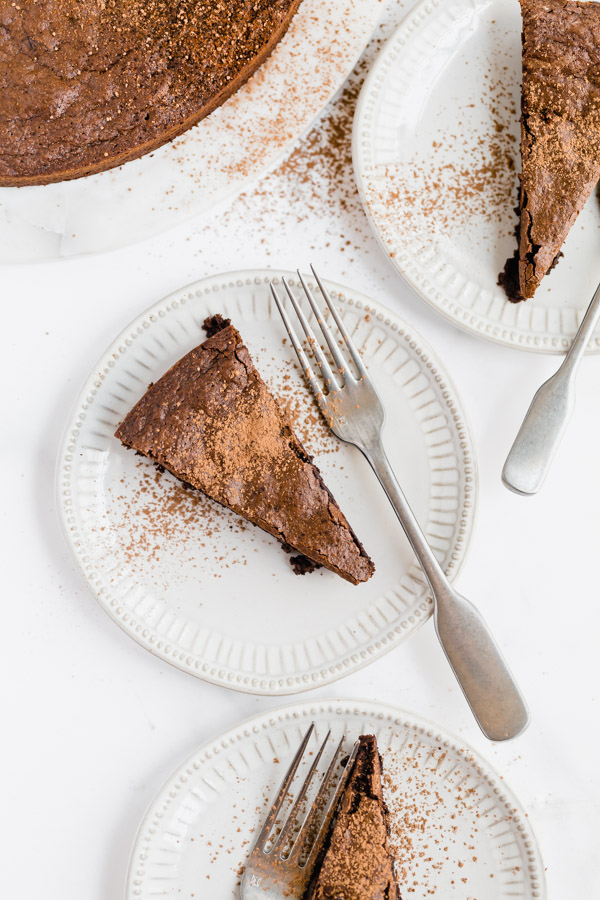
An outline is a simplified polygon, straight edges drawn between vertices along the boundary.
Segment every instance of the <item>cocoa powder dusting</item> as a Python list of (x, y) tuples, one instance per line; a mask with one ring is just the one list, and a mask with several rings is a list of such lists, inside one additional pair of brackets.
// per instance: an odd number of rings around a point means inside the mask
[[(390, 229), (414, 228), (424, 231), (430, 230), (433, 223), (437, 232), (451, 236), (456, 234), (456, 228), (467, 228), (473, 223), (479, 230), (483, 224), (492, 224), (504, 234), (510, 233), (510, 214), (517, 201), (518, 189), (517, 163), (519, 149), (513, 126), (518, 114), (514, 101), (511, 81), (506, 76), (509, 67), (503, 65), (499, 76), (485, 75), (481, 90), (481, 102), (488, 119), (480, 129), (474, 129), (463, 119), (464, 111), (458, 109), (455, 129), (450, 132), (440, 128), (427, 151), (417, 153), (404, 162), (375, 169), (368, 177), (369, 190), (374, 192), (385, 209)], [(466, 109), (474, 109), (473, 102)]]
[[(365, 192), (373, 196), (384, 211), (383, 230), (396, 234), (407, 230), (431, 233), (432, 223), (444, 235), (455, 236), (458, 230), (469, 231), (470, 239), (478, 243), (490, 237), (510, 241), (515, 223), (513, 210), (517, 203), (519, 156), (518, 133), (518, 99), (511, 74), (513, 64), (506, 54), (505, 43), (499, 42), (483, 63), (486, 71), (476, 91), (456, 98), (456, 118), (451, 128), (433, 126), (430, 146), (410, 152), (413, 140), (409, 135), (401, 150), (409, 154), (402, 161), (364, 173)], [(357, 190), (352, 161), (352, 127), (357, 100), (365, 77), (397, 22), (388, 13), (336, 100), (326, 110), (320, 120), (296, 146), (287, 159), (251, 189), (239, 195), (221, 217), (223, 229), (240, 219), (259, 225), (266, 258), (270, 256), (270, 236), (295, 229), (300, 235), (306, 221), (305, 250), (315, 246), (307, 225), (317, 215), (320, 222), (319, 249), (330, 248), (341, 275), (348, 271), (356, 256), (375, 242)], [(211, 222), (201, 227), (201, 233), (214, 227)], [(276, 135), (267, 133), (264, 141), (274, 139)]]
[[(169, 568), (169, 582), (178, 579), (184, 566), (186, 573), (180, 576), (185, 581), (187, 577), (187, 567), (201, 570), (217, 578), (221, 577), (220, 572), (233, 566), (247, 566), (248, 544), (252, 542), (252, 526), (190, 486), (183, 484), (168, 473), (144, 459), (138, 459), (130, 475), (120, 478), (121, 489), (107, 488), (107, 509), (105, 516), (111, 530), (116, 530), (116, 539), (129, 571), (141, 578), (146, 578), (149, 570), (157, 574), (166, 571), (168, 559), (176, 553), (177, 564)], [(232, 549), (230, 540), (225, 541), (225, 535), (243, 535), (244, 539), (235, 541), (236, 548)]]
[[(270, 236), (309, 219), (309, 213), (317, 214), (327, 230), (324, 246), (332, 248), (332, 253), (343, 253), (345, 258), (338, 260), (338, 269), (353, 261), (354, 254), (364, 249), (365, 242), (373, 240), (358, 193), (352, 165), (352, 127), (356, 104), (361, 87), (377, 53), (394, 28), (395, 20), (381, 24), (363, 55), (338, 96), (326, 109), (318, 122), (297, 144), (285, 161), (264, 177), (252, 188), (239, 195), (221, 217), (223, 227), (240, 219), (260, 225), (265, 254), (270, 257)], [(264, 134), (264, 142), (280, 141), (281, 137), (276, 124)], [(238, 165), (237, 175), (251, 169), (255, 159), (251, 155), (247, 163)], [(306, 90), (306, 85), (290, 85), (290, 103), (294, 104), (294, 92)], [(209, 221), (199, 233), (211, 231), (213, 225)]]

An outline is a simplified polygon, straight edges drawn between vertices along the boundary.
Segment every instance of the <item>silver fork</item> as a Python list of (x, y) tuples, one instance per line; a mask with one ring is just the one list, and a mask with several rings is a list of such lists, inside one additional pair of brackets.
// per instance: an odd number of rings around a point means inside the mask
[(315, 280), (357, 371), (356, 378), (344, 357), (304, 277), (298, 272), (301, 285), (333, 359), (333, 370), (286, 279), (282, 279), (287, 295), (304, 331), (308, 344), (322, 374), (322, 382), (318, 379), (292, 325), (275, 287), (271, 283), (271, 291), (303, 370), (328, 425), (337, 437), (357, 447), (370, 464), (390, 500), (433, 593), (435, 628), (442, 647), (475, 717), (484, 734), (491, 740), (500, 741), (515, 737), (528, 726), (529, 715), (525, 701), (503, 657), (482, 616), (472, 604), (453, 589), (427, 541), (392, 470), (384, 450), (381, 437), (385, 416), (383, 406), (360, 356), (317, 273), (311, 266)]
[(343, 757), (344, 737), (340, 740), (316, 795), (300, 824), (303, 804), (330, 736), (330, 731), (320, 746), (284, 823), (278, 823), (278, 816), (284, 804), (292, 798), (291, 785), (304, 756), (315, 727), (314, 722), (307, 731), (274, 799), (242, 875), (241, 886), (241, 900), (279, 900), (303, 897), (333, 814), (352, 768), (358, 747), (357, 741), (342, 772), (335, 783), (334, 774)]

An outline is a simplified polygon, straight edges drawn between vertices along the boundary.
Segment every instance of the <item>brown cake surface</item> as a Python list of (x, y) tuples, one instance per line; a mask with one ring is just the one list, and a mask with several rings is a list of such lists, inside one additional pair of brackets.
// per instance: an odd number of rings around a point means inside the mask
[(522, 169), (518, 231), (519, 249), (514, 259), (509, 260), (500, 281), (513, 301), (532, 297), (544, 276), (552, 267), (571, 227), (600, 177), (600, 3), (569, 0), (521, 0), (523, 23), (523, 67), (521, 141)]
[(23, 0), (0, 0), (0, 185), (44, 183), (78, 177), (118, 165), (150, 151), (183, 132), (225, 101), (262, 63), (285, 32), (301, 0)]
[(343, 793), (323, 850), (314, 871), (304, 900), (401, 900), (394, 872), (394, 863), (388, 844), (388, 814), (382, 791), (382, 766), (375, 736), (363, 734), (353, 769)]
[(273, 397), (257, 371), (237, 330), (217, 315), (205, 323), (209, 337), (170, 368), (141, 398), (115, 432), (120, 441), (168, 469), (176, 476), (247, 519), (314, 562), (323, 565), (354, 584), (368, 580), (374, 571), (374, 566)]

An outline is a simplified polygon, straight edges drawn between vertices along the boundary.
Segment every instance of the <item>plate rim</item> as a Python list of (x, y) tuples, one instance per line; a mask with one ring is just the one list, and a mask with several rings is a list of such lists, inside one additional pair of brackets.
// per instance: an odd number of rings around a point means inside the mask
[[(360, 144), (364, 136), (359, 133), (367, 130), (369, 115), (368, 104), (373, 103), (380, 86), (387, 78), (387, 70), (391, 63), (389, 57), (394, 51), (396, 43), (403, 37), (406, 43), (411, 41), (413, 32), (421, 20), (428, 19), (444, 7), (444, 0), (419, 0), (397, 26), (378, 52), (360, 91), (354, 114), (352, 133), (352, 159), (354, 175), (360, 199), (372, 232), (389, 265), (435, 313), (463, 332), (507, 348), (546, 355), (565, 356), (573, 339), (561, 333), (556, 339), (568, 342), (567, 346), (554, 347), (545, 344), (543, 335), (539, 335), (540, 343), (523, 343), (489, 333), (489, 325), (482, 318), (478, 326), (471, 326), (459, 316), (452, 313), (429, 297), (414, 276), (415, 265), (411, 265), (411, 272), (398, 263), (398, 249), (401, 245), (386, 242), (380, 231), (368, 201), (364, 180), (364, 169)], [(585, 352), (591, 355), (600, 354), (600, 332), (589, 342)], [(478, 318), (478, 314), (472, 313), (473, 317)], [(537, 336), (531, 333), (532, 340)]]
[[(177, 765), (161, 784), (143, 813), (132, 843), (125, 888), (125, 900), (137, 900), (142, 894), (134, 891), (134, 879), (141, 876), (134, 872), (146, 834), (150, 832), (150, 826), (157, 827), (159, 821), (152, 821), (155, 808), (165, 795), (176, 794), (181, 786), (189, 779), (189, 770), (199, 769), (210, 757), (217, 754), (247, 737), (250, 727), (255, 733), (269, 728), (288, 719), (307, 716), (316, 711), (342, 717), (354, 714), (353, 706), (382, 721), (387, 718), (391, 724), (400, 724), (443, 740), (457, 752), (466, 751), (492, 788), (499, 785), (507, 806), (510, 801), (520, 833), (529, 832), (523, 839), (523, 846), (529, 857), (529, 873), (535, 864), (539, 887), (535, 900), (546, 900), (547, 894), (546, 872), (538, 838), (527, 809), (496, 767), (468, 742), (451, 730), (420, 714), (388, 702), (350, 696), (346, 698), (333, 697), (310, 700), (300, 700), (257, 713), (245, 718), (238, 724), (205, 741)], [(166, 800), (167, 806), (175, 797), (168, 796)]]
[[(413, 626), (400, 634), (373, 638), (365, 650), (365, 657), (353, 663), (350, 652), (340, 663), (339, 670), (327, 673), (306, 683), (296, 674), (292, 685), (282, 675), (279, 680), (286, 683), (270, 686), (272, 679), (268, 676), (262, 679), (266, 686), (248, 684), (208, 671), (187, 662), (188, 654), (178, 653), (169, 655), (148, 638), (130, 625), (131, 616), (127, 612), (119, 613), (115, 605), (106, 602), (101, 585), (94, 585), (85, 570), (83, 557), (77, 549), (70, 526), (72, 447), (89, 404), (86, 398), (95, 395), (99, 372), (108, 373), (123, 346), (134, 331), (141, 333), (162, 310), (178, 308), (183, 295), (203, 289), (204, 296), (213, 295), (222, 287), (236, 287), (236, 280), (257, 285), (278, 282), (281, 276), (295, 278), (296, 273), (283, 269), (258, 268), (237, 270), (209, 275), (176, 289), (143, 310), (128, 323), (100, 356), (86, 377), (70, 408), (62, 434), (56, 459), (54, 492), (58, 520), (73, 562), (87, 589), (110, 618), (141, 647), (159, 659), (203, 681), (253, 696), (283, 696), (297, 694), (323, 687), (360, 670), (397, 647), (432, 616), (432, 600), (426, 597), (428, 607)], [(373, 310), (382, 321), (395, 322), (399, 333), (426, 357), (443, 377), (444, 387), (448, 393), (447, 404), (453, 419), (453, 438), (458, 449), (457, 429), (464, 433), (458, 467), (462, 474), (470, 480), (468, 516), (464, 517), (462, 549), (458, 559), (454, 561), (448, 577), (452, 583), (462, 567), (471, 547), (477, 516), (479, 485), (479, 469), (476, 449), (471, 428), (460, 397), (444, 365), (425, 339), (392, 310), (367, 295), (334, 281), (323, 279), (327, 286), (345, 296)], [(466, 498), (464, 490), (461, 496), (463, 503)]]

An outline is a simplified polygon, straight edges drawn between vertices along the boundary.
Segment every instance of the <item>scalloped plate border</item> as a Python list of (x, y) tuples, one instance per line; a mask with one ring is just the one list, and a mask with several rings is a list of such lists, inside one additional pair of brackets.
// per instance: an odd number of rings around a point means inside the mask
[[(369, 146), (371, 142), (372, 125), (379, 96), (391, 69), (407, 44), (414, 40), (423, 24), (442, 9), (447, 9), (447, 0), (420, 0), (402, 21), (379, 53), (361, 89), (354, 116), (352, 144), (353, 167), (359, 194), (374, 235), (394, 269), (399, 272), (414, 291), (440, 315), (465, 332), (514, 349), (550, 354), (564, 354), (571, 344), (572, 337), (561, 334), (532, 332), (518, 326), (496, 323), (463, 306), (454, 298), (432, 284), (432, 280), (399, 240), (394, 239), (384, 227), (374, 207), (365, 184), (365, 174), (369, 169)], [(600, 333), (590, 340), (586, 353), (600, 353)], [(578, 325), (585, 312), (585, 307), (575, 310)], [(477, 0), (470, 0), (476, 6)]]
[(504, 805), (522, 841), (523, 851), (528, 860), (527, 870), (531, 897), (537, 900), (546, 900), (545, 870), (536, 837), (525, 809), (499, 773), (469, 744), (430, 720), (395, 706), (368, 700), (348, 698), (344, 699), (323, 699), (315, 702), (307, 701), (284, 706), (251, 717), (220, 735), (204, 743), (181, 764), (164, 783), (150, 804), (139, 826), (132, 850), (126, 883), (126, 900), (139, 900), (144, 896), (143, 883), (149, 876), (146, 864), (150, 848), (173, 804), (200, 770), (221, 756), (225, 757), (231, 748), (237, 748), (247, 740), (261, 735), (277, 726), (304, 720), (306, 725), (316, 716), (362, 717), (380, 721), (383, 726), (395, 726), (433, 739), (450, 752), (468, 754), (477, 775), (485, 779), (494, 795), (496, 802)]
[[(328, 684), (358, 670), (396, 647), (432, 615), (432, 599), (426, 595), (415, 613), (401, 620), (387, 631), (383, 630), (365, 646), (326, 666), (314, 667), (311, 672), (279, 677), (253, 677), (218, 663), (208, 662), (158, 635), (140, 621), (110, 593), (89, 557), (86, 542), (80, 536), (73, 508), (71, 477), (80, 429), (99, 387), (116, 362), (152, 324), (198, 296), (213, 296), (219, 289), (228, 290), (241, 285), (277, 283), (283, 274), (294, 284), (295, 273), (278, 270), (257, 269), (223, 273), (201, 279), (175, 291), (146, 310), (125, 328), (102, 356), (88, 377), (75, 402), (67, 423), (57, 460), (55, 489), (58, 513), (66, 540), (78, 569), (98, 602), (116, 623), (139, 644), (161, 659), (205, 681), (247, 693), (271, 696), (297, 693)], [(446, 568), (449, 579), (453, 580), (463, 564), (473, 531), (478, 483), (476, 455), (465, 414), (454, 387), (429, 345), (390, 310), (366, 296), (329, 280), (324, 281), (337, 300), (372, 314), (375, 321), (383, 322), (397, 332), (430, 370), (448, 411), (449, 423), (464, 480), (464, 487), (460, 495), (456, 529)]]

